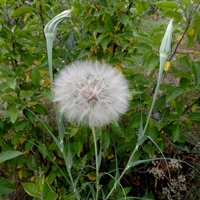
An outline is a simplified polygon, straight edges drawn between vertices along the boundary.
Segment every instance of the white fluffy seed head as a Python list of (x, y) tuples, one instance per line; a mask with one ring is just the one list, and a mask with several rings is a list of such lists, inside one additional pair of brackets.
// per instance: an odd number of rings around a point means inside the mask
[(91, 127), (102, 126), (107, 124), (113, 121), (118, 120), (120, 115), (126, 112), (129, 102), (129, 95), (128, 84), (125, 78), (114, 68), (107, 64), (101, 63), (97, 61), (76, 61), (63, 69), (58, 75), (55, 80), (54, 85), (53, 91), (54, 95), (54, 101), (59, 103), (59, 109), (61, 113), (65, 116), (67, 120), (73, 120), (78, 123), (82, 123)]

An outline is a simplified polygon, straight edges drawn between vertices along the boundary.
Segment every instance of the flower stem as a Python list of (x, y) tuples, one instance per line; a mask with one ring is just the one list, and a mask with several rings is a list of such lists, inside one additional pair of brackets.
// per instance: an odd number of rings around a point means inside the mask
[(96, 135), (95, 128), (94, 127), (90, 128), (92, 129), (93, 138), (94, 142), (95, 155), (96, 167), (96, 198), (94, 199), (98, 200), (99, 185), (99, 179), (98, 181), (99, 171), (99, 164), (98, 155), (97, 144)]
[(153, 101), (151, 105), (150, 111), (149, 111), (145, 126), (142, 133), (140, 138), (139, 139), (143, 137), (145, 134), (147, 127), (149, 123), (150, 118), (152, 114), (153, 110), (157, 97), (161, 82), (163, 71), (165, 63), (167, 59), (167, 55), (162, 55), (160, 58), (160, 62), (159, 73), (156, 87), (155, 92), (153, 97)]
[(138, 137), (138, 141), (127, 163), (125, 168), (118, 179), (115, 183), (113, 187), (110, 191), (107, 197), (106, 196), (106, 200), (109, 198), (116, 186), (118, 184), (125, 173), (131, 166), (132, 161), (134, 156), (138, 149), (141, 144), (140, 139), (142, 139), (144, 136), (150, 119), (155, 103), (158, 93), (159, 90), (162, 77), (164, 65), (167, 59), (167, 55), (162, 55), (160, 58), (160, 66), (158, 78), (156, 88), (154, 95), (152, 104), (149, 112), (148, 115), (145, 126), (140, 137), (139, 139)]
[(77, 200), (80, 200), (80, 197), (78, 192), (77, 191), (76, 186), (71, 173), (71, 167), (69, 165), (69, 160), (68, 160), (64, 149), (64, 145), (63, 140), (61, 146), (61, 151), (63, 154), (64, 159), (66, 167), (67, 167), (68, 174), (71, 182), (71, 186), (73, 190), (73, 192)]

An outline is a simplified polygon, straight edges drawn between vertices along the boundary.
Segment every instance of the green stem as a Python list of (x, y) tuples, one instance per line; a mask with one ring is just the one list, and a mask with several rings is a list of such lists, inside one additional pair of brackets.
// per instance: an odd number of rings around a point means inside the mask
[(138, 141), (126, 165), (126, 166), (120, 176), (116, 181), (114, 185), (107, 196), (105, 200), (107, 200), (111, 195), (116, 187), (117, 183), (118, 185), (121, 179), (129, 168), (131, 167), (131, 164), (135, 154), (137, 151), (139, 147), (143, 142), (141, 142), (143, 137), (144, 137), (149, 121), (152, 114), (156, 99), (157, 99), (158, 92), (159, 90), (162, 77), (164, 66), (165, 63), (167, 59), (167, 55), (166, 54), (162, 54), (160, 57), (160, 65), (158, 78), (156, 87), (154, 95), (152, 104), (149, 112), (148, 115), (146, 123), (141, 135), (140, 136), (138, 139)]
[(156, 87), (155, 92), (153, 97), (153, 101), (151, 105), (150, 111), (149, 111), (145, 126), (141, 135), (139, 139), (143, 137), (145, 134), (150, 118), (152, 114), (153, 110), (157, 97), (159, 90), (162, 77), (164, 66), (167, 59), (167, 55), (165, 54), (164, 54), (160, 56), (160, 65), (158, 78)]
[(96, 135), (95, 128), (94, 127), (90, 128), (92, 129), (93, 138), (94, 142), (95, 155), (96, 165), (96, 200), (98, 200), (99, 185), (99, 179), (98, 181), (99, 172), (99, 168), (98, 155), (97, 144)]
[(114, 190), (115, 188), (116, 190), (116, 187), (119, 183), (122, 178), (126, 172), (131, 166), (130, 163), (131, 165), (131, 161), (132, 161), (134, 156), (138, 149), (139, 145), (137, 143), (131, 155), (127, 164), (125, 168), (118, 179), (116, 180), (114, 185), (107, 196), (105, 200), (107, 200), (112, 194)]
[(72, 190), (73, 188), (73, 193), (74, 193), (77, 200), (80, 200), (80, 197), (76, 189), (76, 186), (75, 186), (73, 178), (71, 172), (71, 167), (70, 167), (68, 162), (69, 162), (66, 155), (64, 148), (64, 144), (62, 140), (62, 147), (61, 147), (65, 163), (65, 164), (67, 168), (68, 174), (71, 182)]

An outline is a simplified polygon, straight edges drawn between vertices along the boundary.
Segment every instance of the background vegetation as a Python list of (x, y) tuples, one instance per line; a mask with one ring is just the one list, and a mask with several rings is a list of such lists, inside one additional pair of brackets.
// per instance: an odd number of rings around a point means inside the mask
[[(165, 66), (165, 70), (157, 101), (146, 134), (153, 139), (144, 142), (138, 150), (134, 157), (134, 161), (149, 160), (147, 162), (131, 167), (121, 180), (121, 187), (117, 186), (110, 199), (124, 199), (126, 193), (128, 199), (200, 199), (200, 179), (199, 168), (200, 142), (199, 138), (200, 130), (200, 30), (200, 4), (198, 0), (160, 1), (130, 1), (110, 0), (92, 1), (76, 0), (68, 2), (64, 1), (43, 1), (0, 0), (0, 104), (0, 164), (0, 199), (13, 199), (17, 200), (28, 199), (75, 199), (71, 186), (68, 181), (68, 175), (62, 154), (50, 135), (48, 129), (57, 137), (58, 130), (52, 105), (45, 38), (43, 32), (45, 24), (56, 15), (64, 10), (73, 8), (71, 16), (62, 22), (58, 27), (57, 39), (54, 44), (53, 55), (53, 65), (55, 74), (66, 64), (82, 59), (95, 59), (106, 62), (112, 65), (125, 75), (130, 84), (131, 98), (129, 110), (120, 120), (118, 124), (112, 124), (101, 129), (97, 134), (98, 142), (102, 149), (102, 159), (100, 167), (101, 178), (100, 182), (102, 190), (106, 196), (112, 188), (116, 169), (120, 173), (124, 168), (137, 140), (137, 136), (141, 123), (145, 121), (151, 105), (157, 78), (159, 62), (158, 50), (168, 22), (171, 17), (174, 25), (173, 34), (172, 53)], [(71, 151), (73, 157), (72, 176), (76, 179), (82, 199), (91, 199), (94, 191), (95, 173), (95, 163), (93, 142), (90, 130), (83, 126), (78, 126), (73, 122), (66, 122), (66, 145), (70, 137)], [(17, 158), (8, 159), (16, 156), (12, 150), (24, 153)], [(98, 199), (104, 199), (103, 193)], [(162, 152), (167, 159), (163, 160)], [(162, 159), (153, 160), (154, 157)]]

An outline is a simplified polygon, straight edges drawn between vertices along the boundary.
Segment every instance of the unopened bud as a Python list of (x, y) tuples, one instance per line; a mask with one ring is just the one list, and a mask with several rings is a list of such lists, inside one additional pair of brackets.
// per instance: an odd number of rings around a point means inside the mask
[(168, 56), (171, 52), (171, 48), (172, 34), (173, 24), (171, 19), (168, 25), (167, 29), (161, 43), (160, 50), (159, 49), (160, 56)]

